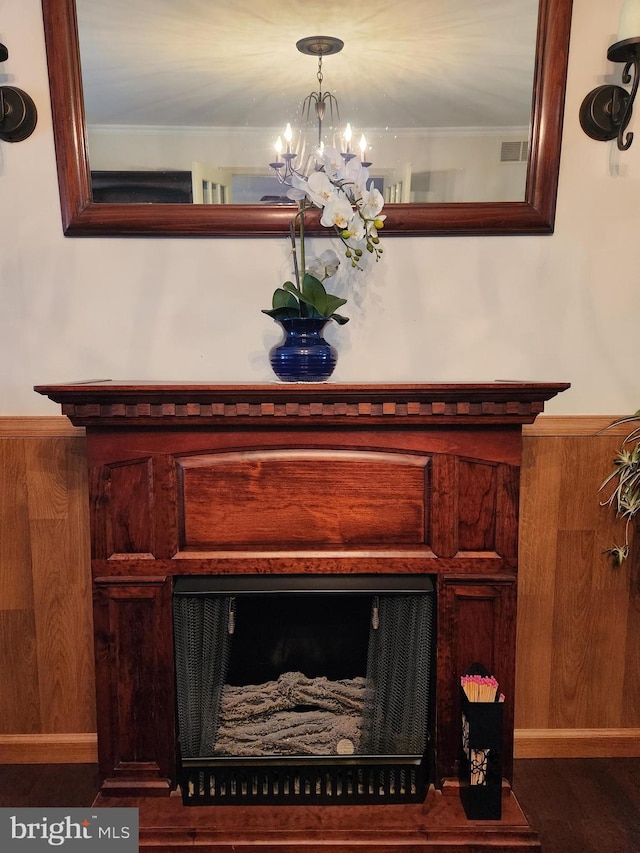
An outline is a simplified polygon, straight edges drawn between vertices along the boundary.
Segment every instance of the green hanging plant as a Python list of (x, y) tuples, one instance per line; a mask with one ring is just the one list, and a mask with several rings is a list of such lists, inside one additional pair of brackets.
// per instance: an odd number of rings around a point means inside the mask
[[(614, 468), (600, 486), (600, 491), (612, 490), (606, 499), (600, 505), (614, 507), (617, 517), (624, 520), (624, 544), (615, 545), (606, 551), (612, 558), (616, 566), (622, 565), (629, 555), (629, 540), (631, 523), (640, 510), (640, 426), (636, 426), (625, 438), (614, 460)], [(640, 409), (633, 415), (618, 419), (609, 426), (630, 423), (640, 423)]]

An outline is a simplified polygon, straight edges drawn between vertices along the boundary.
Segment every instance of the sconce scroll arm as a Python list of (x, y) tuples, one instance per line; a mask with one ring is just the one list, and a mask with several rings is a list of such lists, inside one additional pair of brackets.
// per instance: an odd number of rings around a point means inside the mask
[[(16, 142), (24, 140), (33, 133), (37, 122), (37, 110), (33, 100), (25, 91), (13, 86), (0, 86), (0, 140), (10, 142)], [(0, 62), (6, 61), (8, 57), (8, 50), (5, 45), (0, 44)]]
[[(627, 133), (623, 142), (623, 136), (631, 118), (640, 80), (640, 59), (635, 55), (625, 66), (622, 76), (622, 80), (623, 84), (627, 85), (633, 80), (631, 93), (627, 99), (623, 114), (620, 123), (620, 127), (617, 136), (617, 145), (620, 151), (628, 150), (633, 140), (634, 134), (631, 132)], [(633, 76), (629, 73), (633, 68)]]
[(634, 102), (637, 94), (640, 81), (640, 37), (621, 41), (611, 45), (606, 56), (611, 62), (625, 63), (621, 82), (626, 86), (632, 84), (631, 92), (619, 85), (602, 85), (588, 93), (580, 106), (580, 121), (582, 128), (587, 135), (598, 141), (606, 141), (617, 138), (617, 148), (622, 151), (628, 150), (633, 140), (634, 132), (625, 133), (632, 116)]

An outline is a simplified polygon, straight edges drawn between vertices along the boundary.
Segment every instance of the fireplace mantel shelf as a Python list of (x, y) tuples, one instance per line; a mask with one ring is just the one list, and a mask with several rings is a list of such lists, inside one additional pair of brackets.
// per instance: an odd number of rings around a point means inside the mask
[(62, 411), (75, 425), (83, 426), (132, 424), (159, 426), (171, 423), (208, 426), (218, 423), (252, 423), (274, 419), (306, 424), (317, 421), (327, 424), (351, 423), (355, 421), (381, 422), (399, 418), (411, 424), (432, 423), (473, 423), (504, 422), (518, 424), (531, 423), (543, 409), (544, 402), (569, 387), (566, 383), (500, 382), (406, 384), (358, 384), (304, 383), (224, 384), (117, 381), (106, 380), (35, 386), (35, 390), (62, 404)]
[[(529, 827), (509, 787), (513, 753), (519, 483), (523, 425), (533, 422), (548, 400), (569, 387), (565, 382), (492, 382), (369, 384), (306, 383), (214, 384), (198, 382), (90, 381), (36, 386), (36, 391), (57, 402), (73, 424), (86, 428), (89, 474), (99, 767), (102, 787), (96, 806), (140, 808), (141, 848), (169, 852), (195, 845), (203, 851), (267, 850), (281, 853), (370, 850), (382, 853), (541, 851), (536, 833)], [(434, 582), (437, 626), (432, 786), (425, 802), (414, 805), (183, 805), (176, 791), (180, 761), (175, 713), (176, 696), (173, 620), (173, 592), (179, 577), (246, 575), (360, 575), (426, 575)], [(461, 762), (460, 676), (477, 660), (496, 676), (505, 695), (501, 764), (504, 777), (502, 820), (482, 822), (466, 820), (456, 783)]]

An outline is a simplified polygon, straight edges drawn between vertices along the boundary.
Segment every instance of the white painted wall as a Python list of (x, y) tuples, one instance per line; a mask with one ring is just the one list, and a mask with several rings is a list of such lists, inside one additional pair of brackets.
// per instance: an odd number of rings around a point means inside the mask
[[(387, 238), (384, 261), (358, 280), (349, 304), (352, 323), (329, 332), (341, 352), (335, 381), (427, 381), (512, 379), (572, 382), (573, 387), (547, 406), (550, 413), (623, 413), (640, 407), (637, 348), (640, 307), (640, 114), (634, 118), (638, 137), (629, 152), (618, 154), (614, 143), (596, 143), (582, 134), (576, 113), (587, 90), (620, 75), (606, 60), (606, 49), (615, 37), (622, 0), (575, 0), (556, 230), (554, 236), (490, 238)], [(0, 81), (24, 88), (38, 104), (39, 124), (32, 138), (17, 144), (0, 143), (0, 415), (57, 414), (59, 407), (32, 392), (33, 384), (91, 378), (227, 381), (272, 381), (265, 350), (279, 337), (275, 324), (261, 313), (286, 268), (286, 240), (64, 238), (61, 230), (40, 0), (0, 0), (0, 40), (9, 47), (10, 58), (0, 69)]]

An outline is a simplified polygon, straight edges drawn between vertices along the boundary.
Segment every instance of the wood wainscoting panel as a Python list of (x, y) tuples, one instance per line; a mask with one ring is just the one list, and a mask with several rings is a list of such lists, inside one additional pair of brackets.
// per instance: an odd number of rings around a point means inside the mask
[(1, 440), (0, 445), (0, 568), (0, 608), (4, 611), (20, 610), (33, 612), (33, 584), (31, 572), (27, 570), (31, 563), (31, 537), (29, 531), (29, 512), (28, 491), (24, 442), (17, 440)]
[(87, 488), (86, 457), (83, 438), (52, 437), (42, 442), (36, 439), (24, 439), (29, 503), (29, 520), (31, 540), (31, 569), (34, 591), (34, 609), (42, 731), (58, 732), (91, 730), (93, 724), (94, 678), (92, 643), (86, 641), (92, 634), (91, 597), (88, 543), (86, 537), (88, 526), (88, 508), (82, 496)]
[(640, 717), (640, 569), (640, 536), (636, 535), (634, 552), (633, 557), (634, 561), (630, 580), (631, 590), (627, 604), (626, 635), (624, 661), (624, 685), (621, 699), (622, 705), (622, 711), (619, 724), (624, 727), (633, 727), (639, 725)]
[[(84, 431), (71, 428), (66, 418), (0, 418), (0, 597), (0, 736), (17, 736), (23, 744), (36, 735), (52, 739), (72, 733), (91, 735), (95, 730), (95, 700), (87, 493), (87, 470)], [(1, 749), (6, 761), (11, 750), (6, 744)], [(39, 751), (43, 760), (55, 751)], [(26, 748), (17, 746), (16, 761)]]
[[(631, 754), (640, 730), (640, 559), (637, 547), (631, 561), (615, 570), (604, 552), (623, 532), (610, 511), (599, 506), (598, 486), (609, 469), (625, 427), (601, 432), (613, 418), (540, 416), (535, 423), (524, 427), (524, 454), (521, 474), (516, 721), (516, 756)], [(0, 680), (0, 761), (95, 761), (95, 701), (84, 430), (71, 427), (65, 417), (0, 418)]]
[(522, 730), (600, 730), (640, 727), (640, 697), (637, 660), (640, 625), (640, 560), (636, 548), (630, 560), (618, 569), (605, 552), (625, 534), (611, 509), (600, 505), (599, 487), (611, 467), (625, 429), (602, 430), (611, 419), (589, 419), (593, 430), (584, 430), (581, 420), (574, 431), (569, 418), (559, 425), (556, 436), (542, 430), (538, 436), (530, 428), (525, 434), (523, 452), (520, 537), (516, 728)]
[(41, 732), (41, 710), (38, 681), (38, 668), (33, 607), (28, 610), (16, 610), (4, 609), (0, 610), (0, 700), (0, 732), (12, 731), (17, 732)]

